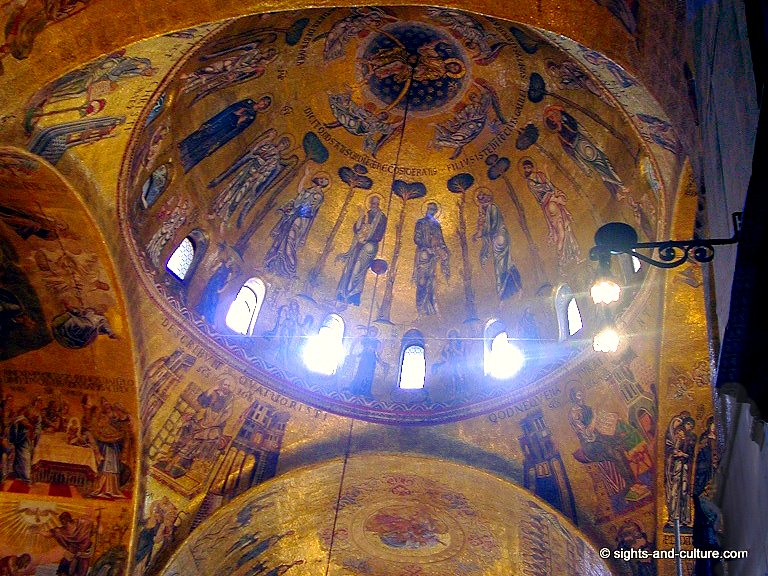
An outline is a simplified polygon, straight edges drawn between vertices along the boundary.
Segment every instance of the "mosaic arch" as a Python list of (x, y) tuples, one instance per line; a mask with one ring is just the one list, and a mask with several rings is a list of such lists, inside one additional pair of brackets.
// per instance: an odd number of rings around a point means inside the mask
[(110, 561), (116, 571), (127, 569), (132, 520), (138, 489), (138, 410), (131, 337), (127, 327), (123, 294), (102, 237), (72, 186), (52, 166), (24, 150), (0, 146), (0, 261), (0, 461), (0, 556), (5, 562), (21, 553), (28, 554), (26, 570), (37, 573), (53, 573), (71, 560), (73, 547), (87, 543), (89, 562), (98, 567)]
[[(583, 534), (555, 511), (523, 489), (475, 469), (435, 459), (398, 455), (369, 454), (364, 458), (352, 458), (345, 464), (335, 461), (288, 473), (243, 495), (202, 524), (181, 546), (162, 572), (167, 576), (180, 574), (199, 575), (225, 571), (238, 575), (262, 573), (298, 576), (322, 573), (335, 574), (397, 576), (405, 574), (437, 575), (576, 574), (599, 576), (612, 574)], [(533, 543), (539, 552), (531, 553)]]
[[(598, 322), (585, 296), (592, 278), (587, 256), (595, 228), (611, 219), (631, 222), (646, 240), (662, 235), (666, 201), (662, 169), (673, 165), (677, 154), (660, 113), (634, 78), (616, 64), (578, 44), (555, 40), (523, 25), (440, 8), (368, 7), (279, 13), (240, 18), (214, 30), (181, 59), (161, 83), (133, 131), (120, 182), (120, 220), (145, 289), (174, 323), (255, 381), (325, 410), (373, 421), (424, 424), (467, 418), (536, 394), (554, 378), (590, 355), (588, 336), (559, 341), (554, 294), (566, 282), (578, 296), (587, 335)], [(500, 322), (528, 359), (522, 370), (512, 379), (496, 380), (483, 375), (483, 328), (491, 319)], [(308, 371), (302, 359), (304, 345), (333, 313), (344, 320), (343, 358), (334, 374), (324, 378)], [(237, 334), (226, 325), (226, 314), (243, 283), (257, 277), (266, 284), (265, 301), (248, 335)], [(415, 329), (425, 340), (426, 376), (424, 390), (400, 390), (397, 385), (403, 337)], [(195, 240), (195, 259), (182, 282), (167, 272), (166, 262), (185, 237)], [(624, 319), (640, 311), (648, 294), (645, 270), (625, 276), (636, 296)], [(651, 139), (648, 125), (661, 135)]]

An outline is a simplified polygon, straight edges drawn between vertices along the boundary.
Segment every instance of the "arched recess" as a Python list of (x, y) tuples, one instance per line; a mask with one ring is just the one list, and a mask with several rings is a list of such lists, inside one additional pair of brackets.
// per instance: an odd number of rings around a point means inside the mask
[(554, 298), (554, 305), (558, 322), (559, 340), (563, 341), (571, 337), (575, 337), (582, 329), (584, 324), (583, 318), (576, 295), (568, 284), (562, 284), (557, 289)]
[[(137, 463), (139, 425), (132, 342), (123, 292), (103, 238), (74, 188), (52, 166), (25, 151), (5, 146), (0, 149), (0, 270), (0, 380), (4, 410), (13, 410), (18, 417), (10, 423), (15, 441), (6, 446), (15, 459), (0, 495), (0, 506), (14, 517), (3, 521), (23, 525), (22, 509), (37, 506), (51, 513), (51, 527), (64, 525), (68, 514), (79, 526), (89, 526), (92, 535), (114, 528), (114, 537), (94, 541), (93, 563), (112, 550), (127, 554), (140, 475)], [(28, 552), (35, 567), (44, 561), (43, 553), (51, 547), (34, 531), (1, 530), (0, 547)], [(30, 422), (34, 427), (25, 429), (19, 422)], [(3, 465), (10, 455), (4, 454)]]
[[(258, 567), (293, 576), (316, 575), (317, 567), (328, 565), (330, 574), (364, 563), (371, 572), (384, 576), (398, 576), (406, 563), (425, 576), (460, 573), (464, 566), (482, 566), (485, 574), (543, 573), (611, 575), (586, 536), (549, 505), (522, 488), (476, 468), (436, 458), (378, 452), (324, 462), (286, 473), (254, 488), (221, 508), (190, 535), (161, 573), (200, 576)], [(259, 535), (258, 555), (244, 536), (257, 530)], [(524, 552), (534, 545), (549, 550), (544, 556)], [(280, 514), (266, 514), (265, 510), (279, 510)]]

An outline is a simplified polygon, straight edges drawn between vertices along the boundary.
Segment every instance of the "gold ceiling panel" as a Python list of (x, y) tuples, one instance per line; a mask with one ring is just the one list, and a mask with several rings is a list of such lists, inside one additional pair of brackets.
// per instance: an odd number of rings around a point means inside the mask
[(353, 457), (347, 462), (336, 461), (292, 472), (265, 484), (223, 508), (187, 539), (162, 572), (168, 576), (177, 574), (202, 575), (225, 571), (238, 575), (264, 573), (299, 575), (336, 574), (376, 574), (382, 576), (412, 574), (435, 576), (447, 574), (480, 575), (523, 573), (606, 575), (611, 573), (586, 538), (558, 513), (520, 488), (475, 469), (442, 460), (399, 455), (369, 454), (363, 458)]

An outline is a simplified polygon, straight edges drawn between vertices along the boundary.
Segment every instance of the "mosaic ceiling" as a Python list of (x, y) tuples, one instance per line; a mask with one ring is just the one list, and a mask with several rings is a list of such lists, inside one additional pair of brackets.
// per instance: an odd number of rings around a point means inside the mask
[[(587, 539), (557, 512), (533, 498), (518, 487), (477, 470), (434, 459), (387, 455), (370, 455), (364, 459), (354, 458), (347, 462), (342, 488), (337, 487), (342, 462), (333, 462), (298, 471), (265, 484), (222, 509), (186, 541), (163, 572), (167, 576), (182, 574), (193, 576), (225, 571), (238, 575), (251, 574), (357, 574), (437, 576), (441, 575), (574, 574), (601, 576), (611, 574)], [(280, 511), (270, 516), (259, 512), (270, 509)], [(525, 553), (533, 547), (540, 550), (537, 554)]]
[[(626, 97), (638, 83), (617, 64), (573, 42), (569, 50), (526, 26), (439, 8), (355, 8), (244, 17), (218, 28), (184, 56), (160, 84), (133, 132), (121, 176), (121, 221), (146, 289), (174, 321), (203, 335), (239, 369), (295, 398), (331, 411), (381, 422), (430, 423), (486, 413), (523, 392), (532, 393), (590, 347), (588, 337), (563, 338), (563, 294), (584, 295), (594, 277), (586, 264), (594, 230), (611, 219), (632, 222), (644, 239), (654, 239), (665, 202), (653, 148), (677, 154), (680, 145), (665, 122)], [(485, 328), (493, 322), (516, 341), (527, 361), (514, 378), (495, 379), (484, 375)], [(302, 357), (308, 339), (328, 325), (332, 314), (343, 320), (343, 350), (334, 375), (320, 376), (308, 370)], [(262, 283), (261, 310), (242, 335), (231, 329), (226, 314), (244, 283)], [(424, 390), (404, 390), (398, 386), (403, 349), (414, 342), (424, 346), (426, 366)], [(153, 74), (149, 60), (115, 53), (91, 64), (118, 77)], [(196, 249), (183, 280), (166, 271), (168, 259), (186, 236)], [(40, 98), (40, 111), (81, 80), (76, 73), (53, 84)], [(578, 297), (582, 321), (591, 329), (597, 322), (588, 300)], [(640, 285), (646, 272), (619, 271), (631, 284)]]
[[(659, 68), (678, 31), (674, 15), (644, 6), (618, 14), (598, 1), (472, 7), (528, 24), (431, 7), (339, 8), (239, 16), (276, 7), (218, 1), (215, 7), (143, 4), (143, 19), (127, 18), (107, 0), (100, 0), (78, 14), (53, 14), (29, 53), (0, 51), (5, 70), (0, 92), (0, 138), (0, 178), (10, 194), (0, 200), (0, 233), (3, 237), (2, 328), (3, 443), (14, 415), (44, 423), (37, 439), (14, 431), (13, 445), (0, 458), (0, 558), (26, 559), (28, 572), (53, 573), (70, 558), (70, 545), (55, 535), (78, 526), (94, 535), (90, 571), (101, 575), (219, 573), (221, 562), (233, 574), (370, 574), (608, 573), (591, 546), (652, 550), (674, 545), (673, 521), (679, 518), (684, 546), (692, 546), (693, 519), (716, 467), (701, 270), (689, 265), (663, 275), (616, 260), (613, 271), (629, 288), (617, 318), (627, 337), (617, 355), (595, 355), (589, 341), (599, 320), (586, 295), (595, 270), (587, 255), (597, 226), (612, 219), (632, 223), (642, 238), (685, 237), (693, 225), (697, 189), (677, 135), (691, 141), (679, 111), (686, 107), (679, 51)], [(501, 379), (484, 373), (490, 335), (503, 329), (526, 356), (521, 372)], [(319, 332), (343, 325), (335, 375), (308, 370), (305, 356)], [(414, 342), (425, 346), (424, 390), (399, 388), (405, 346)], [(228, 315), (243, 285), (254, 289), (261, 304), (257, 318), (233, 329)], [(613, 574), (673, 574), (674, 563), (628, 562), (608, 560)], [(565, 311), (574, 296), (585, 327), (570, 336)], [(171, 271), (179, 246), (187, 246), (184, 278)], [(8, 45), (22, 38), (24, 26), (3, 27)], [(12, 5), (8, 14), (18, 24), (30, 16)]]

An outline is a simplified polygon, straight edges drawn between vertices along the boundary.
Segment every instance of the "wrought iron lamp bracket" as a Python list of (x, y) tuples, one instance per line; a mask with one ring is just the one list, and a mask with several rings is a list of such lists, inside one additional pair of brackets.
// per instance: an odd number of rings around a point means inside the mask
[[(615, 254), (628, 254), (656, 267), (667, 269), (678, 267), (691, 259), (700, 263), (713, 261), (716, 246), (735, 244), (739, 241), (741, 226), (742, 212), (732, 213), (734, 232), (732, 237), (721, 239), (694, 239), (677, 241), (673, 240), (654, 242), (638, 242), (636, 230), (627, 224), (618, 222), (612, 222), (604, 225), (595, 233), (595, 245), (590, 251), (590, 260), (601, 262), (601, 267), (610, 267), (610, 257)], [(658, 259), (651, 256), (654, 250), (658, 250)], [(650, 250), (650, 256), (636, 250)]]

